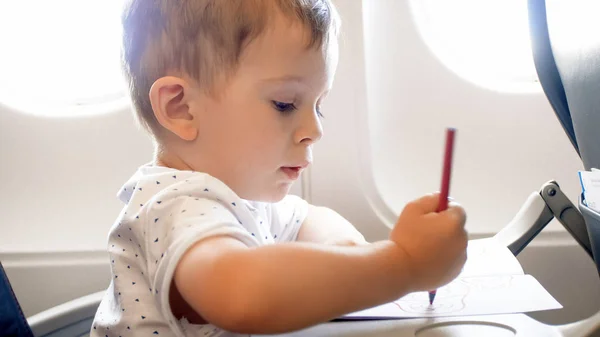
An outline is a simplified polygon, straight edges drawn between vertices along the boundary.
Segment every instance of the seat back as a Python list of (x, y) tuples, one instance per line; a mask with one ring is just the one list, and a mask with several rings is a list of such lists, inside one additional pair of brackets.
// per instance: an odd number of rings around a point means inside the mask
[[(600, 21), (597, 16), (600, 11), (600, 2), (593, 0), (528, 0), (531, 39), (534, 61), (540, 82), (548, 99), (571, 142), (580, 156), (586, 170), (600, 167)], [(600, 213), (589, 208), (580, 200), (579, 207), (586, 222), (587, 230), (595, 262), (600, 274)]]
[(23, 313), (14, 293), (4, 269), (0, 262), (0, 336), (12, 336), (25, 337), (34, 336)]

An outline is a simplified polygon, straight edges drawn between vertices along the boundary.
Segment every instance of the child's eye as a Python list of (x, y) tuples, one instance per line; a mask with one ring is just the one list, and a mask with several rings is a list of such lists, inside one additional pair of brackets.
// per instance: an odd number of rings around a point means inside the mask
[(283, 113), (287, 113), (292, 112), (297, 109), (293, 103), (287, 103), (276, 101), (272, 101), (273, 105), (275, 108), (277, 110)]
[[(298, 108), (292, 103), (287, 103), (276, 101), (272, 101), (273, 105), (275, 109), (283, 113), (289, 113), (294, 111)], [(324, 118), (324, 116), (321, 112), (319, 107), (317, 107), (317, 115), (322, 118)]]
[(320, 118), (324, 118), (324, 116), (321, 112), (320, 107), (318, 107), (316, 111), (317, 111), (317, 114)]

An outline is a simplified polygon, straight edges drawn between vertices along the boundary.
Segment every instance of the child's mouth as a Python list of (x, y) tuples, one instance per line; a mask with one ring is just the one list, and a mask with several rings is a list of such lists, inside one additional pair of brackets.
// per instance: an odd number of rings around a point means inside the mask
[(302, 168), (300, 167), (282, 167), (281, 169), (291, 180), (295, 180), (298, 179), (302, 171)]

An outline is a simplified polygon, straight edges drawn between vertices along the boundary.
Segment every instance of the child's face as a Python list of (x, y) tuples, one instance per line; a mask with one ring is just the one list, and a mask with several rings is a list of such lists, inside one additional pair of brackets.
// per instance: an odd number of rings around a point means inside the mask
[(247, 46), (241, 57), (238, 70), (223, 88), (218, 99), (211, 99), (205, 106), (204, 118), (198, 121), (198, 138), (195, 142), (194, 156), (186, 162), (195, 170), (209, 173), (223, 181), (243, 199), (275, 202), (283, 198), (299, 175), (312, 162), (312, 147), (321, 137), (323, 132), (320, 117), (320, 105), (331, 88), (338, 58), (337, 41), (331, 41), (326, 48), (306, 48), (308, 33), (298, 24), (290, 25), (288, 18), (281, 17), (272, 21), (273, 26)]

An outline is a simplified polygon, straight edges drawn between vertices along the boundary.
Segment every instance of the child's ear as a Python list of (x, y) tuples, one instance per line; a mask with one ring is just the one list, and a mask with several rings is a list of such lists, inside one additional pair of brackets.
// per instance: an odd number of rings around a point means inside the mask
[(190, 104), (193, 94), (189, 85), (184, 79), (172, 76), (168, 76), (157, 79), (153, 84), (150, 90), (149, 97), (154, 114), (158, 122), (165, 128), (184, 140), (189, 141), (195, 140), (198, 134), (198, 130), (196, 125), (197, 121), (194, 120), (194, 115), (190, 108)]

